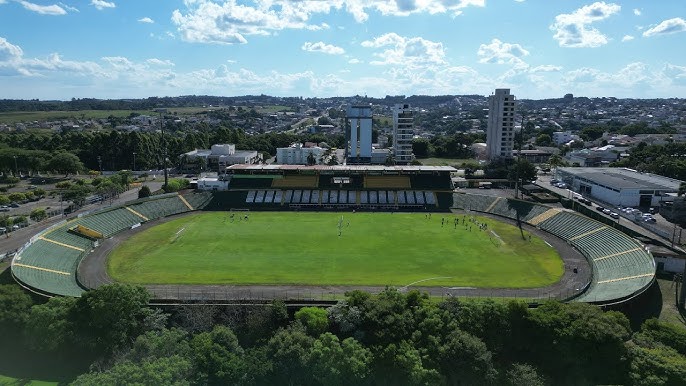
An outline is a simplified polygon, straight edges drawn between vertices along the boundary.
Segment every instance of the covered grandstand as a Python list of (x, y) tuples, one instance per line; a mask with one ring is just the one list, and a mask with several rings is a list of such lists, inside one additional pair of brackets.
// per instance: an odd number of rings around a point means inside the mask
[(61, 222), (34, 236), (14, 257), (11, 268), (13, 276), (20, 284), (33, 291), (45, 295), (80, 296), (85, 289), (79, 281), (77, 275), (78, 266), (83, 258), (98, 245), (98, 238), (107, 238), (148, 221), (201, 208), (212, 199), (210, 193), (193, 193), (182, 195), (172, 193), (133, 201), (117, 206), (82, 215), (73, 219)]
[(454, 195), (454, 206), (463, 210), (487, 213), (526, 223), (552, 234), (566, 241), (584, 255), (592, 269), (592, 279), (587, 289), (574, 299), (576, 301), (603, 304), (618, 303), (632, 298), (644, 292), (655, 280), (655, 264), (652, 255), (636, 240), (618, 230), (574, 212), (529, 202), (499, 197), (459, 193)]
[(447, 166), (382, 166), (360, 165), (327, 166), (319, 165), (311, 166), (289, 165), (234, 165), (227, 168), (224, 178), (228, 183), (228, 192), (215, 192), (214, 209), (242, 208), (276, 210), (291, 209), (325, 209), (344, 210), (348, 209), (393, 210), (448, 210), (452, 201), (452, 189), (451, 174), (457, 170)]

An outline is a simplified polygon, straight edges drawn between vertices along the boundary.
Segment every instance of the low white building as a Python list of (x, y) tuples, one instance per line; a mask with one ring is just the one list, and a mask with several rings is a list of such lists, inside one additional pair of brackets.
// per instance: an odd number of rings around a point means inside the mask
[(220, 191), (228, 189), (228, 181), (222, 180), (217, 177), (203, 177), (197, 180), (197, 189), (205, 191)]
[(580, 140), (579, 136), (575, 134), (573, 134), (569, 131), (565, 131), (565, 132), (558, 131), (553, 133), (552, 139), (556, 146), (560, 146), (562, 144), (568, 143), (572, 141)]
[(325, 151), (324, 148), (317, 146), (305, 146), (301, 143), (295, 143), (290, 146), (282, 148), (277, 148), (276, 163), (281, 164), (304, 165), (308, 165), (308, 158), (311, 158), (310, 155), (314, 156), (315, 164), (320, 163), (320, 160)]
[(564, 182), (575, 191), (615, 206), (619, 205), (630, 207), (652, 207), (659, 206), (661, 202), (672, 201), (682, 181), (649, 173), (641, 173), (631, 169), (602, 167), (591, 168), (587, 167), (557, 168), (557, 177)]
[(211, 146), (211, 149), (198, 149), (185, 153), (181, 156), (183, 160), (183, 164), (182, 168), (187, 171), (199, 171), (212, 170), (217, 171), (234, 164), (252, 164), (259, 163), (262, 159), (260, 153), (254, 150), (236, 150), (234, 144), (216, 144)]

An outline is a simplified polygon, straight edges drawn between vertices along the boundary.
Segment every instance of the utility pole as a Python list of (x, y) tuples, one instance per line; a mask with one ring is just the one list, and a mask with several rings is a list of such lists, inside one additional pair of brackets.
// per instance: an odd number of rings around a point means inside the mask
[(97, 156), (97, 158), (99, 166), (100, 175), (102, 176), (103, 172), (102, 165), (102, 158), (99, 154), (99, 156)]
[(163, 156), (164, 178), (164, 184), (163, 188), (167, 188), (168, 183), (167, 158), (167, 153), (166, 140), (164, 134), (164, 122), (163, 113), (167, 113), (167, 109), (160, 108), (155, 110), (159, 112), (160, 116), (161, 137), (163, 149), (162, 148)]
[(18, 176), (18, 170), (17, 161), (17, 157), (15, 154), (13, 157), (15, 165), (15, 176)]
[(138, 153), (134, 152), (133, 153), (133, 170), (134, 174), (136, 170), (136, 154)]

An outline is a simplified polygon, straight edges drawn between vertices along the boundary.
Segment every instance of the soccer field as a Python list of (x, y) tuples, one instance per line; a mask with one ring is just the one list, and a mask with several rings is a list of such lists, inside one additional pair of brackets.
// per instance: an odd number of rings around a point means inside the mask
[(108, 258), (108, 272), (112, 278), (120, 282), (141, 284), (208, 284), (339, 285), (404, 286), (409, 285), (517, 288), (540, 287), (556, 283), (563, 274), (563, 264), (557, 252), (537, 236), (522, 238), (518, 228), (485, 217), (474, 217), (477, 222), (487, 224), (487, 230), (480, 230), (477, 224), (452, 214), (400, 213), (237, 212), (232, 220), (230, 212), (205, 212), (185, 216), (139, 232), (119, 245)]

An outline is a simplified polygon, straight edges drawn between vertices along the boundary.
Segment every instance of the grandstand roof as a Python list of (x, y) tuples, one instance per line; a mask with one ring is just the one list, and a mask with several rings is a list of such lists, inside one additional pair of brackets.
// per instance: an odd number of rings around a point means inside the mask
[(642, 173), (631, 169), (623, 168), (615, 168), (605, 167), (603, 168), (584, 167), (580, 168), (558, 168), (560, 172), (567, 173), (576, 177), (584, 179), (596, 184), (608, 186), (618, 189), (639, 189), (658, 190), (677, 191), (682, 181), (650, 173)]
[(410, 172), (457, 172), (457, 169), (449, 166), (393, 166), (371, 165), (336, 165), (332, 166), (324, 165), (315, 165), (311, 166), (297, 165), (260, 165), (238, 164), (227, 167), (227, 171), (243, 170), (262, 171), (300, 170), (333, 171), (387, 171)]

